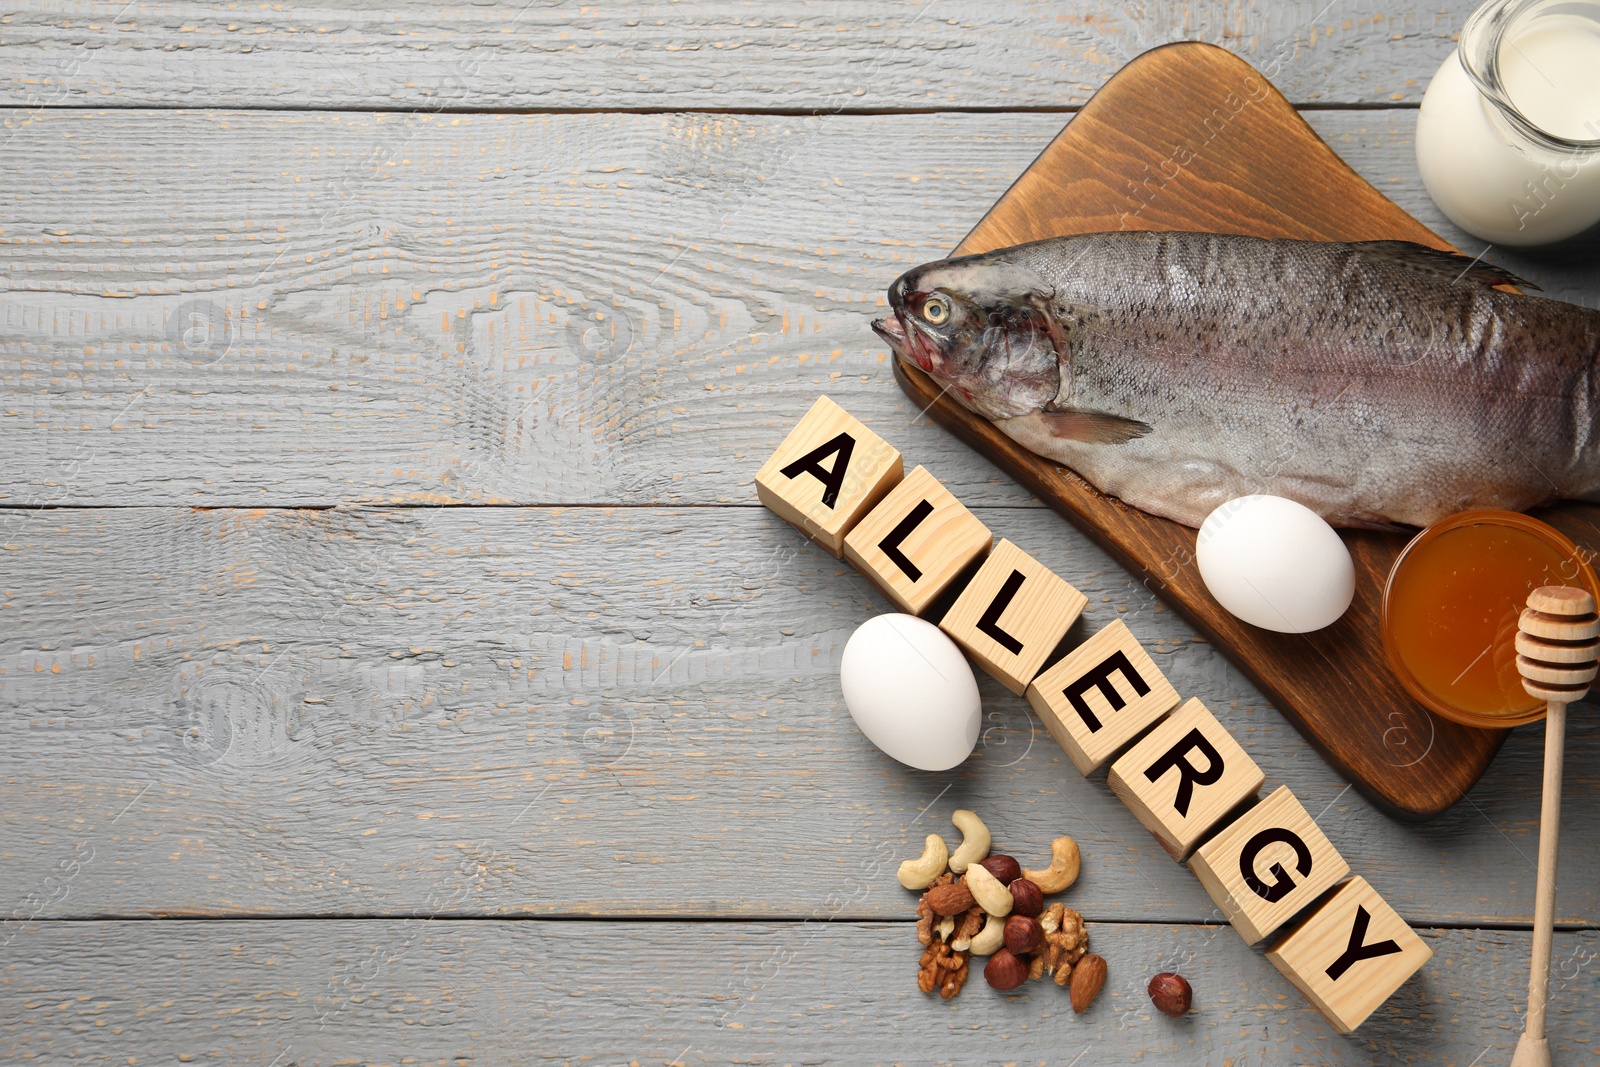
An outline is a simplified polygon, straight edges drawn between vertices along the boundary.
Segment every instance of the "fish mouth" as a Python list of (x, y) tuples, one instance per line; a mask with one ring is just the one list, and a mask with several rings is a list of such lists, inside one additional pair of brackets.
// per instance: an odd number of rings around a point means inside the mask
[(889, 316), (872, 321), (872, 329), (886, 341), (898, 359), (915, 365), (925, 372), (933, 372), (934, 360), (930, 345), (918, 334), (908, 329), (897, 312)]

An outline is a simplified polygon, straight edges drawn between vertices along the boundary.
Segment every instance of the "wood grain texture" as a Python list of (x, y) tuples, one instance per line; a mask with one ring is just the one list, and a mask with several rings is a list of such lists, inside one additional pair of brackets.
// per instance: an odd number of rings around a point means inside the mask
[(1200, 7), (1167, 2), (1065, 7), (1042, 0), (942, 0), (936, 5), (795, 0), (766, 4), (724, 0), (606, 6), (535, 3), (449, 7), (427, 2), (222, 5), (70, 1), (13, 5), (0, 23), (0, 104), (12, 106), (238, 107), (475, 110), (539, 108), (787, 108), (1055, 108), (1082, 103), (1116, 68), (1147, 48), (1183, 38), (1228, 45), (1273, 72), (1293, 100), (1322, 103), (1416, 103), (1473, 5), (1470, 0), (1392, 5), (1360, 0), (1329, 7), (1319, 0), (1267, 4), (1240, 0)]
[[(1517, 961), (1527, 956), (1527, 933), (1421, 929), (1437, 957), (1351, 1036), (1337, 1035), (1267, 962), (1224, 927), (1090, 924), (1091, 946), (1109, 961), (1107, 985), (1088, 1012), (1074, 1016), (1063, 991), (1044, 981), (1003, 997), (974, 979), (954, 1002), (923, 996), (914, 987), (918, 947), (910, 924), (735, 924), (424, 920), (405, 921), (36, 923), (11, 945), (0, 964), (0, 1044), (15, 1062), (189, 1063), (207, 1067), (244, 1063), (294, 1065), (594, 1062), (657, 1064), (907, 1063), (1148, 1064), (1157, 1067), (1288, 1064), (1368, 1065), (1506, 1063), (1521, 1023)], [(1592, 1063), (1600, 1052), (1593, 1029), (1592, 988), (1600, 956), (1600, 932), (1557, 934), (1551, 1034), (1558, 1064)], [(1151, 973), (1177, 969), (1195, 986), (1195, 1011), (1180, 1021), (1156, 1014), (1143, 989)]]
[[(755, 469), (824, 391), (972, 504), (1027, 504), (1028, 493), (929, 420), (891, 384), (886, 347), (869, 331), (889, 281), (911, 265), (945, 255), (1061, 129), (1060, 116), (380, 116), (341, 114), (11, 113), (22, 125), (0, 157), (7, 220), (0, 236), (0, 435), (0, 488), (7, 504), (319, 505), (343, 502), (748, 503)], [(1317, 112), (1309, 117), (1336, 150), (1421, 220), (1450, 237), (1415, 175), (1411, 112)], [(1536, 257), (1489, 255), (1561, 299), (1600, 304), (1600, 237)], [(621, 310), (635, 339), (615, 349), (574, 344), (566, 326)]]
[[(1532, 912), (1539, 727), (1514, 732), (1490, 777), (1425, 831), (1392, 822), (1350, 790), (1233, 667), (1110, 558), (890, 388), (886, 353), (866, 327), (894, 275), (948, 251), (1059, 130), (1063, 117), (1004, 110), (1080, 105), (1128, 56), (1180, 36), (1228, 43), (1303, 103), (1415, 103), (1469, 9), (1249, 3), (1068, 9), (1048, 3), (754, 4), (699, 0), (639, 8), (223, 5), (74, 3), (12, 5), (0, 29), (0, 318), (0, 1059), (48, 1063), (895, 1062), (1388, 1063), (1502, 1063), (1518, 1028), (1526, 933), (1424, 929), (1442, 958), (1351, 1039), (1335, 1036), (1256, 952), (1216, 922), (1205, 895), (1096, 781), (1081, 781), (1015, 698), (985, 677), (986, 728), (974, 759), (949, 777), (906, 773), (860, 738), (837, 697), (837, 659), (853, 626), (885, 607), (859, 578), (753, 504), (752, 473), (821, 392), (829, 392), (1092, 600), (1075, 638), (1123, 616), (1184, 695), (1200, 695), (1276, 782), (1289, 782), (1402, 915), (1439, 923), (1526, 922)], [(976, 808), (1027, 864), (1063, 831), (1083, 842), (1085, 871), (1071, 898), (1095, 923), (1112, 978), (1095, 1012), (1071, 1018), (1050, 989), (999, 999), (977, 983), (953, 1006), (914, 993), (909, 924), (908, 902), (892, 870), (958, 807)], [(1565, 858), (1557, 943), (1552, 1029), (1569, 1062), (1596, 1058), (1585, 1009), (1600, 948), (1600, 856), (1575, 848)], [(1323, 111), (1309, 120), (1359, 171), (1452, 241), (1414, 175), (1410, 111)], [(1600, 304), (1594, 239), (1537, 257), (1489, 255), (1565, 299)], [(1600, 823), (1600, 719), (1574, 709), (1568, 826)], [(1141, 989), (1149, 973), (1170, 966), (1195, 978), (1200, 1013), (1176, 1024), (1152, 1015)], [(605, 108), (776, 110), (782, 114), (621, 114)], [(1397, 760), (1429, 742), (1399, 728), (1385, 735)], [(483, 503), (641, 505), (609, 508), (418, 507)], [(463, 114), (477, 108), (601, 111), (568, 115)], [(327, 112), (131, 110), (168, 105)]]
[[(852, 725), (838, 692), (838, 659), (854, 626), (888, 607), (858, 576), (763, 508), (732, 509), (65, 509), (11, 516), (0, 545), (0, 915), (44, 918), (120, 915), (403, 915), (427, 907), (451, 914), (910, 918), (911, 901), (893, 871), (962, 806), (983, 814), (1001, 846), (1036, 867), (1062, 832), (1080, 840), (1085, 862), (1071, 901), (1093, 919), (1215, 920), (1204, 891), (1125, 810), (1100, 778), (1082, 780), (1018, 698), (984, 675), (985, 727), (976, 754), (953, 774), (910, 772), (876, 751)], [(1408, 919), (1424, 922), (1527, 922), (1532, 917), (1540, 771), (1540, 727), (1515, 731), (1500, 762), (1463, 803), (1423, 829), (1394, 822), (1354, 794), (1214, 649), (1062, 518), (1040, 509), (981, 508), (977, 514), (1091, 599), (1068, 639), (1078, 643), (1113, 619), (1125, 619), (1180, 694), (1200, 697), (1276, 784), (1289, 783), (1349, 861)], [(1584, 827), (1600, 824), (1600, 719), (1581, 704), (1572, 713), (1565, 808), (1570, 832), (1555, 916), (1559, 922), (1600, 925), (1600, 853), (1580, 847)], [(1397, 763), (1428, 740), (1396, 731), (1388, 739)]]
[[(1120, 71), (955, 249), (967, 255), (1069, 233), (1177, 229), (1251, 234), (1255, 236), (1350, 241), (1393, 239), (1450, 247), (1370, 185), (1327, 147), (1260, 73), (1223, 49), (1185, 43), (1154, 50)], [(1105, 497), (1081, 477), (1013, 442), (983, 417), (966, 410), (921, 371), (896, 361), (896, 377), (914, 401), (1084, 529), (1155, 588), (1250, 675), (1330, 761), (1371, 799), (1402, 818), (1427, 819), (1456, 803), (1492, 760), (1505, 731), (1468, 728), (1434, 717), (1404, 692), (1387, 665), (1380, 640), (1379, 614), (1385, 578), (1409, 535), (1352, 530), (1341, 533), (1356, 565), (1356, 594), (1350, 609), (1334, 624), (1312, 634), (1277, 634), (1249, 625), (1222, 608), (1207, 590), (1194, 561), (1195, 531)], [(1592, 554), (1600, 544), (1600, 506), (1567, 502), (1536, 512)], [(1435, 738), (1425, 760), (1398, 768), (1382, 749), (1381, 734), (1402, 719)], [(1152, 99), (1176, 101), (1170, 108), (1151, 108)]]

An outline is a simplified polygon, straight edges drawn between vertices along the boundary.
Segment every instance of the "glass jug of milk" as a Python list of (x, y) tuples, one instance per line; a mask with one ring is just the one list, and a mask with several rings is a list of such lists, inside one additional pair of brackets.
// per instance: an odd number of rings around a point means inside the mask
[(1439, 69), (1424, 95), (1416, 131), (1417, 162), (1425, 185), (1437, 205), (1459, 227), (1494, 244), (1527, 246), (1552, 242), (1580, 233), (1600, 221), (1600, 0), (1492, 0), (1471, 15), (1460, 37), (1458, 50)]

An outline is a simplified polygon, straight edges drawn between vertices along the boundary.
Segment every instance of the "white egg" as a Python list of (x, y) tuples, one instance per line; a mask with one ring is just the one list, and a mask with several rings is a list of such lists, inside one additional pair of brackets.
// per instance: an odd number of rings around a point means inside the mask
[(1247, 623), (1276, 632), (1301, 633), (1320, 629), (1334, 623), (1348, 608), (1354, 595), (1354, 567), (1348, 550), (1331, 526), (1309, 508), (1288, 499), (1264, 494), (1237, 498), (1218, 507), (1205, 520), (1198, 535), (1197, 564), (1207, 589), (1226, 610)]
[(890, 613), (866, 621), (852, 634), (843, 652), (840, 669), (841, 683), (848, 710), (858, 727), (876, 746), (898, 761), (922, 770), (946, 770), (964, 761), (976, 745), (981, 721), (981, 702), (973, 671), (957, 645), (936, 626), (912, 615)]

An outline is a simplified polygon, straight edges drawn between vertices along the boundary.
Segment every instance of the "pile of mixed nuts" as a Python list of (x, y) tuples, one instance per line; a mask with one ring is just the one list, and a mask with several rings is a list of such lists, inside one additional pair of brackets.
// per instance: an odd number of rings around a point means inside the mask
[(971, 955), (988, 956), (984, 979), (995, 989), (1012, 990), (1029, 980), (1050, 976), (1057, 986), (1068, 988), (1074, 1012), (1085, 1011), (1101, 990), (1107, 975), (1105, 959), (1087, 951), (1088, 936), (1080, 913), (1057, 902), (1046, 907), (1043, 897), (1065, 890), (1079, 877), (1080, 851), (1072, 837), (1057, 837), (1052, 843), (1052, 858), (1047, 868), (1024, 870), (1012, 856), (991, 853), (991, 833), (974, 812), (958, 809), (951, 818), (964, 840), (952, 854), (939, 834), (927, 835), (923, 855), (900, 865), (897, 878), (907, 890), (925, 890), (918, 904), (917, 940), (925, 947), (919, 966), (918, 985), (925, 994), (937, 990), (945, 1000), (958, 995), (968, 976)]

